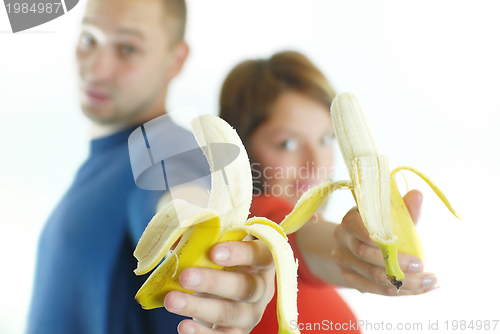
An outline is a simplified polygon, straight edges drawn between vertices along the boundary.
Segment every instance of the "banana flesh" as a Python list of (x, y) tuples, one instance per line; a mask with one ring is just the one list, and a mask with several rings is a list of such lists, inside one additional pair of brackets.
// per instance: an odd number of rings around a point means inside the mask
[[(255, 217), (247, 219), (252, 198), (252, 177), (247, 153), (236, 131), (220, 118), (209, 115), (203, 115), (193, 120), (191, 124), (198, 144), (203, 149), (211, 170), (212, 184), (208, 208), (201, 208), (180, 200), (173, 200), (156, 214), (143, 233), (134, 253), (138, 263), (135, 273), (141, 275), (155, 269), (136, 294), (136, 300), (146, 309), (162, 308), (164, 297), (169, 291), (176, 290), (193, 293), (182, 288), (179, 283), (179, 274), (186, 268), (192, 266), (205, 267), (230, 271), (235, 268), (223, 268), (212, 263), (209, 256), (210, 248), (220, 242), (234, 240), (242, 241), (249, 233), (262, 241), (269, 247), (276, 267), (277, 285), (277, 311), (279, 326), (279, 333), (301, 333), (289, 325), (297, 320), (297, 265), (286, 235), (297, 230), (306, 223), (329, 194), (336, 189), (343, 187), (351, 187), (351, 181), (328, 182), (311, 189), (303, 195), (293, 210), (283, 221), (281, 225), (262, 217)], [(160, 263), (179, 237), (182, 237), (172, 252)], [(238, 153), (236, 158), (232, 147), (237, 147)], [(219, 144), (231, 144), (223, 147)]]
[[(382, 154), (372, 128), (362, 106), (353, 94), (341, 93), (332, 101), (331, 112), (333, 125), (350, 179), (346, 181), (326, 182), (308, 190), (299, 200), (292, 211), (279, 225), (265, 218), (259, 217), (247, 219), (252, 197), (252, 178), (247, 153), (236, 132), (222, 119), (209, 115), (200, 116), (192, 122), (193, 131), (199, 146), (203, 148), (212, 172), (212, 186), (208, 208), (200, 208), (180, 200), (173, 200), (155, 215), (144, 232), (134, 253), (139, 263), (134, 273), (141, 275), (155, 269), (135, 296), (144, 309), (162, 308), (164, 297), (169, 291), (176, 290), (193, 293), (182, 288), (178, 281), (180, 272), (191, 265), (231, 271), (235, 268), (221, 268), (210, 261), (209, 253), (212, 246), (223, 241), (242, 240), (250, 233), (263, 241), (270, 249), (276, 266), (277, 284), (277, 311), (280, 333), (300, 333), (297, 329), (293, 330), (290, 326), (292, 320), (297, 321), (297, 266), (286, 235), (295, 232), (303, 226), (332, 192), (340, 188), (351, 189), (364, 223), (371, 237), (382, 251), (389, 281), (399, 289), (404, 277), (397, 260), (398, 251), (424, 259), (422, 247), (410, 215), (399, 192), (395, 178), (400, 171), (409, 170), (422, 177), (455, 216), (462, 219), (439, 188), (424, 174), (410, 166), (401, 166), (390, 172), (387, 157)], [(228, 166), (224, 162), (234, 155), (230, 148), (215, 149), (220, 143), (233, 144), (239, 151), (237, 156)], [(180, 236), (180, 241), (171, 253), (160, 262)]]
[(425, 259), (421, 243), (410, 215), (399, 191), (395, 178), (396, 174), (404, 169), (414, 172), (424, 180), (458, 219), (463, 218), (452, 206), (441, 190), (425, 175), (412, 167), (406, 166), (399, 167), (390, 172), (387, 156), (382, 155), (380, 148), (372, 127), (366, 115), (363, 107), (355, 95), (348, 93), (342, 93), (337, 96), (332, 103), (331, 108), (332, 121), (345, 164), (349, 172), (354, 188), (353, 194), (365, 226), (370, 234), (370, 238), (377, 244), (383, 254), (388, 280), (399, 289), (405, 276), (399, 266), (397, 257), (398, 251)]

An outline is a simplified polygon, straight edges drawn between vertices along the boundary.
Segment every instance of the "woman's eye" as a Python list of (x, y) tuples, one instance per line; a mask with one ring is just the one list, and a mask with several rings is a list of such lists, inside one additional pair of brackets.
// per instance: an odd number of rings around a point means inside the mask
[(129, 45), (122, 45), (121, 47), (120, 45), (120, 50), (119, 50), (121, 55), (124, 56), (130, 56), (134, 54), (137, 50), (137, 49)]
[(294, 151), (298, 148), (298, 144), (296, 140), (292, 139), (289, 139), (281, 143), (280, 147), (288, 151)]
[(324, 136), (323, 136), (321, 140), (321, 144), (324, 145), (329, 145), (333, 143), (334, 137), (333, 135), (329, 134)]

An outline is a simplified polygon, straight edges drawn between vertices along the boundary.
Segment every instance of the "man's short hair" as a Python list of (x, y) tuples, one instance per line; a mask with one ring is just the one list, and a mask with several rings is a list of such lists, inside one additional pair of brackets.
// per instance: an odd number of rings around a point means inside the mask
[(185, 0), (162, 0), (167, 17), (167, 21), (168, 29), (170, 30), (173, 43), (183, 40), (184, 38), (186, 23), (187, 12)]

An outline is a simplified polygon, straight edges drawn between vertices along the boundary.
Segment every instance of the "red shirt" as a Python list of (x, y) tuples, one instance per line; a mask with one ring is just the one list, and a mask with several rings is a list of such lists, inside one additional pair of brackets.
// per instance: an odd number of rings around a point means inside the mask
[[(294, 239), (294, 233), (287, 236), (295, 257), (299, 260), (298, 277), (298, 310), (299, 314), (297, 328), (303, 333), (323, 333), (337, 330), (343, 333), (361, 333), (356, 327), (357, 320), (350, 308), (336, 291), (334, 286), (328, 284), (317, 278), (311, 274), (299, 252)], [(277, 197), (265, 196), (254, 196), (252, 203), (250, 216), (265, 217), (279, 223), (292, 211), (293, 206), (284, 200)], [(260, 323), (252, 330), (251, 334), (263, 334), (278, 333), (278, 325), (276, 311), (277, 303), (275, 294), (273, 298), (267, 307)]]

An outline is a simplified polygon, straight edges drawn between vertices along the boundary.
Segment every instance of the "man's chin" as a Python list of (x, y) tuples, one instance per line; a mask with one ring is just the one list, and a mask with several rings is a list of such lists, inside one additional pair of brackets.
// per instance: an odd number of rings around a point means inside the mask
[(115, 112), (109, 108), (98, 108), (83, 104), (81, 106), (84, 115), (90, 120), (95, 123), (104, 125), (108, 125), (113, 124), (117, 122)]

